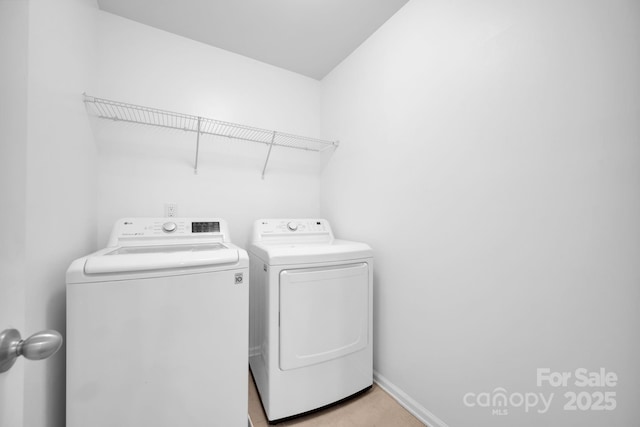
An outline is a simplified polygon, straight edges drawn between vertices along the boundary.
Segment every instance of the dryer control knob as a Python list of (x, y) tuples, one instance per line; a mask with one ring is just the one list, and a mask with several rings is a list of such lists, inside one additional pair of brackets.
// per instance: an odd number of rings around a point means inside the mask
[(177, 227), (176, 223), (172, 222), (167, 222), (162, 225), (163, 232), (164, 231), (168, 233), (174, 232), (177, 228)]
[(296, 231), (298, 229), (298, 225), (297, 223), (292, 221), (287, 224), (288, 229), (292, 231)]

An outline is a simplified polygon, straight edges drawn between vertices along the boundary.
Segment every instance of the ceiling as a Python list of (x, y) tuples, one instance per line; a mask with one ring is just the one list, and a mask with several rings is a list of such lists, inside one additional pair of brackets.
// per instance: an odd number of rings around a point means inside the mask
[(352, 52), (409, 0), (98, 0), (99, 9), (160, 29), (245, 56), (319, 80), (325, 76)]

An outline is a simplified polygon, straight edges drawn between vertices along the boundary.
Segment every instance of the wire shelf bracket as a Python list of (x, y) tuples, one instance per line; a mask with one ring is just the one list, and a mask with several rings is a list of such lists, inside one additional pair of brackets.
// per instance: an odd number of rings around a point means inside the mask
[(197, 174), (201, 135), (210, 135), (251, 142), (261, 143), (267, 145), (268, 149), (262, 173), (262, 180), (265, 174), (273, 146), (317, 152), (321, 152), (331, 148), (336, 149), (340, 141), (331, 141), (279, 132), (197, 116), (174, 112), (90, 96), (84, 93), (84, 104), (99, 118), (171, 129), (181, 130), (196, 133), (196, 149), (194, 165), (194, 173)]

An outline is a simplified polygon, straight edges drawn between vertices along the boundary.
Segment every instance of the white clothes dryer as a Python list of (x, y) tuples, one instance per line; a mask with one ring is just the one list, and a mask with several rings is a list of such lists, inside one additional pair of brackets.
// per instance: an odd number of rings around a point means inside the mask
[(366, 390), (372, 386), (373, 379), (372, 348), (372, 304), (373, 260), (371, 248), (366, 244), (335, 239), (328, 221), (321, 219), (264, 219), (255, 222), (249, 251), (250, 265), (250, 367), (269, 422), (276, 422), (324, 407)]
[(107, 248), (74, 261), (67, 270), (67, 368), (66, 407), (67, 427), (137, 427), (141, 426), (246, 427), (248, 407), (247, 369), (248, 339), (248, 254), (230, 242), (227, 224), (223, 219), (159, 218), (133, 218), (116, 221)]

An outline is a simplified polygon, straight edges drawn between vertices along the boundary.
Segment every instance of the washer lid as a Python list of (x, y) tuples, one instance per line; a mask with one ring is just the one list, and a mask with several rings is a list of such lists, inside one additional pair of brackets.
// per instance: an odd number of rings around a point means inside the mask
[(120, 273), (153, 270), (161, 270), (181, 268), (211, 266), (223, 264), (237, 263), (239, 259), (238, 250), (221, 243), (204, 243), (202, 244), (186, 244), (118, 247), (96, 253), (87, 257), (84, 266), (84, 273), (89, 275), (94, 274)]
[(264, 260), (270, 265), (285, 265), (298, 264), (319, 263), (369, 258), (373, 256), (371, 248), (365, 243), (340, 240), (336, 240), (327, 244), (291, 244), (269, 243), (254, 243), (250, 245), (249, 252)]

